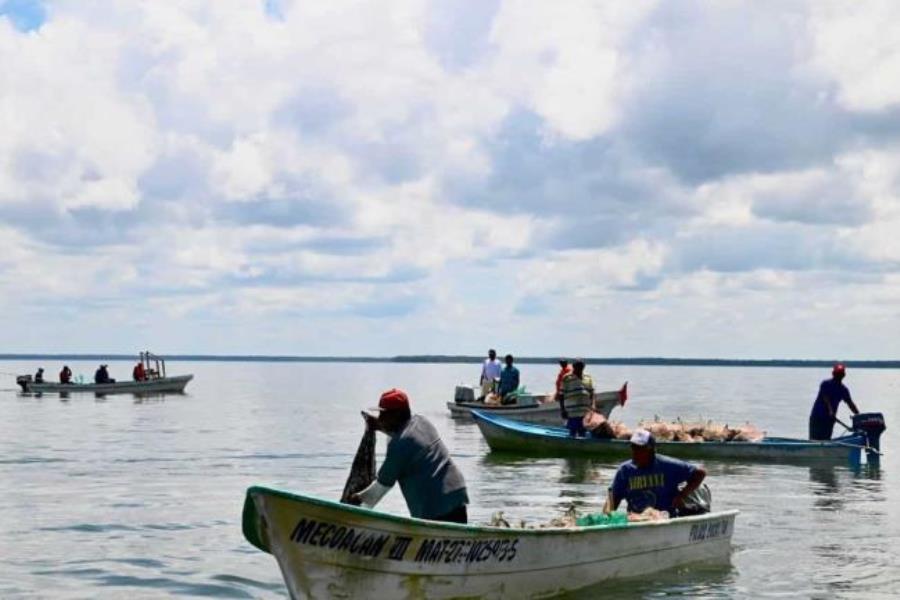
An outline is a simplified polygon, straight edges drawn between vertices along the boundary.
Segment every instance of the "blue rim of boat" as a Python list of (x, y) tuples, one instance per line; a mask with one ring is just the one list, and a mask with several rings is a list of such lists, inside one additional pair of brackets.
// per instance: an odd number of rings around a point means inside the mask
[[(602, 439), (589, 437), (577, 438), (572, 438), (565, 427), (543, 425), (511, 419), (477, 410), (470, 410), (476, 420), (484, 421), (504, 430), (511, 431), (528, 436), (563, 440), (571, 444), (628, 445), (628, 440)], [(835, 446), (865, 450), (865, 438), (863, 434), (856, 433), (825, 441), (815, 441), (796, 438), (766, 437), (758, 442), (719, 442), (715, 441), (695, 442), (679, 442), (669, 441), (660, 443), (665, 445), (682, 444), (686, 447), (701, 443), (705, 447), (732, 447), (737, 444), (749, 444), (776, 445), (788, 448), (799, 448), (829, 446)]]

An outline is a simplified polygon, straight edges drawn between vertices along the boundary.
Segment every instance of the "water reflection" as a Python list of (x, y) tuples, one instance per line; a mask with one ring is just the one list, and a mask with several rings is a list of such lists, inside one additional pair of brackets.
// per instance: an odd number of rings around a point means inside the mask
[[(852, 470), (855, 476), (855, 481), (880, 481), (882, 472), (881, 469), (880, 464), (870, 464), (863, 464), (853, 469)], [(878, 489), (881, 490), (880, 485), (877, 485)]]
[(589, 459), (573, 457), (568, 457), (563, 459), (561, 475), (559, 483), (563, 485), (580, 484), (584, 483), (593, 478), (595, 471), (593, 468), (593, 464)]
[(129, 395), (132, 396), (134, 404), (151, 404), (164, 402), (168, 396), (185, 396), (186, 394), (182, 393), (178, 394), (172, 393), (134, 393)]
[(813, 505), (814, 509), (829, 511), (838, 511), (844, 508), (844, 499), (841, 494), (838, 477), (836, 469), (833, 465), (809, 466), (809, 476), (810, 480), (814, 485), (810, 486), (814, 496)]
[[(857, 502), (862, 499), (868, 501), (883, 501), (881, 478), (881, 470), (879, 465), (861, 464), (848, 469), (831, 465), (818, 465), (809, 467), (809, 478), (812, 483), (811, 490), (814, 496), (813, 505), (815, 509), (827, 511), (839, 511), (844, 509), (847, 501), (851, 500)], [(842, 482), (841, 474), (853, 474), (852, 478), (848, 483)]]
[(861, 584), (873, 584), (885, 578), (887, 566), (883, 549), (877, 544), (867, 543), (879, 539), (892, 525), (884, 503), (883, 487), (880, 470), (877, 465), (861, 465), (849, 470), (837, 467), (817, 466), (809, 468), (814, 510), (822, 512), (816, 523), (824, 530), (838, 529), (841, 524), (848, 521), (853, 524), (855, 543), (848, 543), (847, 539), (836, 539), (832, 536), (822, 536), (811, 546), (817, 563), (825, 566), (815, 582), (822, 594), (846, 593), (850, 590), (857, 590)]
[(729, 556), (723, 564), (705, 564), (691, 565), (657, 573), (648, 576), (603, 583), (557, 597), (568, 600), (585, 600), (590, 598), (621, 599), (670, 597), (693, 598), (712, 598), (731, 597), (729, 591), (734, 585), (738, 572), (732, 565)]

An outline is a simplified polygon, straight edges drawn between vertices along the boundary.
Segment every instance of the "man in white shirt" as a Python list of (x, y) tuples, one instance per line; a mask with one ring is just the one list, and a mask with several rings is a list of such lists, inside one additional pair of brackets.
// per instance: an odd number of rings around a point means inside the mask
[(501, 362), (497, 357), (495, 349), (490, 349), (488, 353), (488, 358), (484, 360), (480, 379), (481, 395), (483, 397), (494, 391), (494, 382), (500, 378), (502, 366)]

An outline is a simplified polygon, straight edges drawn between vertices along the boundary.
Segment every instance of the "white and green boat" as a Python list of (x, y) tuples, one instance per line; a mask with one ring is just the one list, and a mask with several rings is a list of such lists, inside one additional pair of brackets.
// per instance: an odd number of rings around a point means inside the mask
[(247, 492), (243, 515), (243, 536), (257, 548), (274, 555), (292, 598), (483, 598), (496, 599), (543, 598), (592, 586), (610, 579), (637, 576), (692, 563), (728, 563), (736, 510), (662, 521), (568, 528), (520, 529), (444, 523), (397, 516), (313, 497), (253, 486)]

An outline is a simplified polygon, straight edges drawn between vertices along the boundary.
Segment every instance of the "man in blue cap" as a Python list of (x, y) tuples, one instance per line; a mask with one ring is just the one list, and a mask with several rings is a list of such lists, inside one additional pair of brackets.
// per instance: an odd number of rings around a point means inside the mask
[(809, 418), (809, 439), (814, 440), (831, 440), (833, 428), (837, 418), (837, 414), (841, 401), (845, 401), (853, 414), (859, 414), (859, 410), (852, 400), (848, 389), (842, 382), (846, 374), (845, 366), (841, 363), (836, 363), (832, 371), (832, 378), (822, 382)]
[[(656, 453), (655, 440), (649, 430), (637, 429), (630, 438), (632, 459), (620, 465), (608, 490), (608, 496), (603, 511), (607, 514), (617, 509), (622, 500), (626, 500), (628, 512), (639, 513), (649, 508), (668, 512), (673, 516), (682, 516), (702, 511), (686, 511), (686, 500), (702, 483), (706, 475), (704, 469), (679, 460)], [(683, 488), (679, 489), (680, 484), (685, 484)]]

